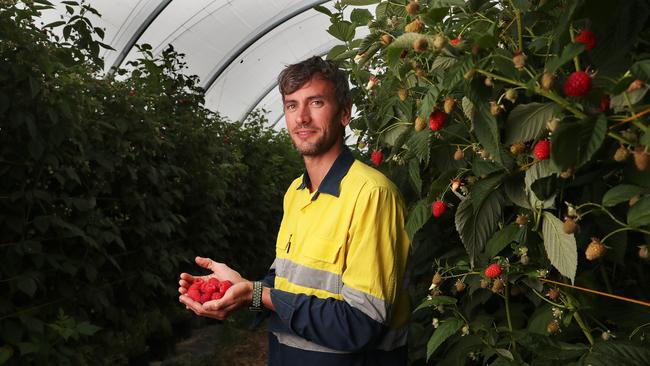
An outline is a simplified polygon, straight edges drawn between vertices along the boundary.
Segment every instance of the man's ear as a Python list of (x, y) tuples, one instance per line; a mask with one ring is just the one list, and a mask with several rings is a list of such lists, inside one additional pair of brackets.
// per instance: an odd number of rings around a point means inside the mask
[(341, 112), (340, 121), (342, 126), (345, 127), (350, 123), (351, 119), (351, 104), (347, 104), (349, 105), (343, 106)]

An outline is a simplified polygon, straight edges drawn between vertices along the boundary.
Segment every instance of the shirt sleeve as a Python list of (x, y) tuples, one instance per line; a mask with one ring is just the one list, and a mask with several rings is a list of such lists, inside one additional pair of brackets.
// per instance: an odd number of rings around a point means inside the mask
[(271, 290), (271, 298), (277, 314), (285, 326), (298, 335), (312, 342), (337, 350), (355, 352), (372, 348), (387, 330), (391, 319), (392, 305), (396, 300), (405, 268), (408, 249), (408, 241), (403, 225), (403, 208), (396, 192), (386, 188), (381, 187), (368, 190), (359, 195), (350, 227), (345, 251), (346, 255), (345, 269), (342, 275), (343, 286), (342, 290), (343, 300), (330, 298), (326, 299), (276, 290)]
[(309, 341), (337, 350), (349, 352), (358, 352), (372, 347), (385, 331), (385, 326), (369, 317), (362, 312), (343, 301), (330, 298), (326, 299), (300, 294), (296, 294), (274, 289), (271, 292), (271, 297), (276, 313), (286, 328)]

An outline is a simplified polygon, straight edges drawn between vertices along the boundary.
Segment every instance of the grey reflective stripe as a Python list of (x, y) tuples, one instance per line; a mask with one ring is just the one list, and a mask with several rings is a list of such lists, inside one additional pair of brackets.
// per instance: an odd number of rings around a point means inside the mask
[(358, 309), (371, 318), (376, 321), (383, 324), (388, 324), (390, 320), (391, 305), (385, 301), (369, 294), (349, 287), (344, 285), (342, 291), (343, 298), (351, 306)]
[(319, 352), (323, 352), (341, 354), (350, 353), (336, 350), (326, 347), (317, 344), (309, 341), (296, 335), (284, 333), (274, 332), (273, 333), (277, 338), (279, 343), (288, 346), (304, 350)]
[(276, 268), (276, 276), (286, 278), (289, 282), (297, 285), (314, 289), (324, 290), (334, 294), (339, 294), (342, 287), (342, 281), (341, 276), (327, 271), (310, 268), (286, 259), (279, 259), (279, 258), (274, 261)]
[(277, 264), (278, 259), (276, 258), (275, 258), (269, 269), (270, 270), (276, 270)]
[(390, 351), (399, 347), (403, 346), (407, 344), (408, 332), (408, 325), (400, 329), (391, 330), (382, 338), (376, 348), (382, 350), (386, 351)]

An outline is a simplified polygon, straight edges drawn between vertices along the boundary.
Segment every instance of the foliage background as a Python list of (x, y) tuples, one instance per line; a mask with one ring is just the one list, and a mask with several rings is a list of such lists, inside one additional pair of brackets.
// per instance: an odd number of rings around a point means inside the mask
[[(384, 152), (380, 168), (398, 183), (410, 205), (407, 228), (413, 239), (413, 291), (416, 301), (411, 329), (411, 364), (460, 365), (604, 365), (608, 364), (649, 365), (650, 295), (647, 246), (650, 242), (650, 170), (646, 165), (650, 145), (648, 85), (650, 81), (650, 6), (647, 1), (515, 0), (427, 0), (413, 1), (342, 0), (335, 9), (317, 8), (332, 19), (328, 32), (341, 41), (327, 56), (341, 62), (352, 74), (354, 102), (359, 112), (352, 123), (361, 149)], [(584, 96), (566, 96), (565, 81), (576, 71), (588, 71), (591, 84)], [(594, 237), (604, 245), (604, 254), (592, 261), (585, 257)], [(550, 141), (550, 157), (541, 160), (533, 152), (541, 140)], [(592, 32), (596, 42), (594, 49), (577, 40), (584, 29)], [(575, 289), (573, 285), (642, 302), (634, 303)], [(439, 217), (432, 217), (432, 202), (444, 202), (448, 210)], [(496, 262), (503, 274), (488, 279), (483, 270)], [(568, 233), (563, 229), (568, 216), (580, 225), (580, 231)], [(445, 122), (429, 129), (431, 113), (444, 113)], [(374, 13), (363, 8), (346, 12), (349, 6), (378, 4)], [(358, 26), (370, 28), (369, 36), (355, 39)], [(552, 86), (541, 82), (545, 73), (554, 76)]]
[[(181, 271), (195, 271), (194, 256), (201, 255), (224, 261), (252, 277), (261, 277), (272, 260), (275, 236), (281, 215), (281, 196), (291, 180), (300, 174), (301, 160), (293, 150), (288, 135), (265, 127), (266, 120), (260, 111), (244, 122), (231, 122), (203, 108), (203, 93), (195, 77), (185, 75), (182, 55), (169, 48), (156, 58), (147, 45), (140, 46), (141, 58), (109, 76), (100, 75), (102, 61), (98, 56), (104, 31), (91, 25), (85, 15), (95, 10), (86, 3), (69, 2), (66, 20), (43, 26), (33, 24), (38, 10), (49, 7), (47, 1), (22, 2), (1, 0), (0, 13), (0, 238), (0, 364), (122, 364), (148, 356), (159, 357), (172, 348), (174, 338), (186, 334), (190, 325), (200, 325), (177, 302), (177, 280)], [(57, 40), (51, 29), (61, 28), (64, 37)]]

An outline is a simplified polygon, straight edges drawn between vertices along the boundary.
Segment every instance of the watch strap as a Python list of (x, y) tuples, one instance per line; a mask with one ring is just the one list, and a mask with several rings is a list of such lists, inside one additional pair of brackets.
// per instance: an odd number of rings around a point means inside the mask
[(254, 281), (253, 284), (253, 288), (252, 301), (250, 307), (249, 305), (249, 310), (252, 311), (258, 312), (263, 310), (262, 301), (262, 292), (263, 288), (262, 283), (261, 281)]

